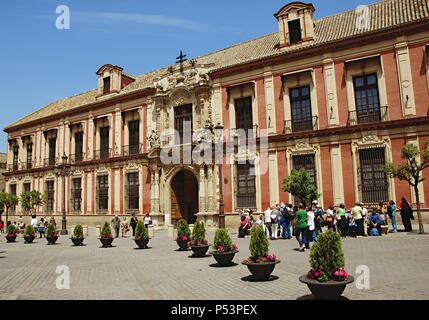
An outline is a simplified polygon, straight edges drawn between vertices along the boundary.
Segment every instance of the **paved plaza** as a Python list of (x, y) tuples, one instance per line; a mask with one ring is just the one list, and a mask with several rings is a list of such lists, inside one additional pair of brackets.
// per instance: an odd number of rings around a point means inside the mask
[[(191, 252), (178, 252), (176, 243), (168, 235), (167, 231), (156, 231), (148, 250), (137, 250), (132, 237), (115, 239), (114, 248), (102, 249), (99, 241), (95, 236), (95, 229), (92, 229), (84, 247), (72, 247), (71, 242), (67, 236), (61, 237), (56, 246), (48, 246), (45, 239), (36, 239), (34, 244), (26, 245), (20, 235), (18, 243), (7, 244), (3, 236), (0, 242), (0, 299), (163, 299), (184, 300), (193, 299), (222, 300), (227, 299), (252, 300), (293, 299), (306, 298), (309, 293), (307, 287), (299, 282), (298, 277), (309, 270), (308, 251), (304, 253), (295, 251), (297, 244), (295, 240), (283, 240), (271, 241), (271, 252), (276, 254), (282, 262), (273, 273), (279, 279), (263, 283), (247, 281), (248, 269), (239, 263), (249, 255), (248, 246), (250, 238), (240, 239), (233, 232), (233, 238), (240, 248), (240, 252), (235, 260), (239, 265), (226, 268), (213, 267), (214, 259), (210, 257), (198, 259), (191, 258)], [(429, 235), (418, 235), (414, 233), (398, 233), (376, 238), (348, 238), (343, 240), (347, 269), (352, 275), (358, 265), (368, 265), (370, 272), (370, 290), (358, 290), (355, 285), (349, 286), (343, 295), (350, 299), (429, 299), (429, 275), (427, 267), (429, 263)], [(56, 268), (60, 265), (69, 266), (71, 273), (70, 290), (57, 290), (56, 285)], [(208, 239), (213, 240), (213, 232), (208, 232)]]

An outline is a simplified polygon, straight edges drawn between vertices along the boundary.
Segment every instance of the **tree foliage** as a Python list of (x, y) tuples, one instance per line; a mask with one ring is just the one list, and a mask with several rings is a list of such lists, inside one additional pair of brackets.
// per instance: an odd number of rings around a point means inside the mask
[(79, 225), (76, 225), (73, 231), (73, 238), (75, 239), (79, 239), (83, 238), (83, 229), (82, 225), (78, 224)]
[(182, 238), (184, 236), (188, 239), (190, 238), (191, 232), (188, 224), (186, 220), (182, 219), (178, 221), (177, 226), (177, 232), (178, 238)]
[(0, 192), (0, 207), (3, 207), (6, 212), (6, 216), (5, 227), (8, 223), (8, 215), (10, 208), (17, 206), (19, 202), (19, 200), (17, 196), (8, 193), (2, 192)]
[(137, 239), (147, 239), (148, 237), (148, 231), (146, 227), (145, 226), (143, 221), (138, 221), (136, 226), (135, 237)]
[(317, 199), (320, 196), (314, 183), (314, 182), (305, 169), (300, 169), (298, 170), (294, 169), (288, 177), (284, 178), (283, 182), (283, 186), (282, 188), (284, 192), (288, 192), (295, 196), (299, 198), (300, 202), (305, 204)]
[(226, 252), (230, 252), (234, 251), (232, 243), (232, 240), (227, 230), (225, 229), (218, 229), (215, 234), (213, 246), (213, 249), (216, 250), (220, 247), (222, 247), (225, 253)]
[(388, 176), (393, 178), (397, 178), (402, 181), (407, 181), (410, 186), (413, 187), (416, 199), (417, 211), (419, 223), (419, 229), (420, 233), (424, 233), (424, 229), (421, 214), (421, 209), (419, 189), (419, 184), (425, 180), (422, 173), (427, 168), (429, 168), (429, 141), (426, 141), (423, 150), (419, 152), (419, 148), (414, 144), (408, 143), (402, 148), (401, 155), (404, 162), (396, 165), (392, 162), (388, 162), (385, 167), (385, 171)]
[(47, 236), (48, 237), (55, 237), (57, 234), (56, 226), (52, 223), (49, 223), (46, 230)]
[(24, 235), (27, 236), (35, 235), (36, 230), (30, 225), (27, 225), (24, 232)]
[(267, 257), (269, 252), (269, 243), (264, 230), (262, 226), (260, 225), (254, 225), (251, 230), (251, 237), (250, 241), (249, 248), (251, 255), (252, 260), (255, 261), (263, 257)]
[(332, 230), (330, 230), (319, 235), (317, 243), (311, 248), (310, 255), (310, 264), (313, 270), (321, 271), (329, 277), (337, 270), (340, 268), (344, 268), (345, 264), (345, 259), (342, 248), (340, 235)]
[(6, 231), (7, 229), (7, 234), (16, 234), (17, 232), (17, 228), (12, 224), (11, 224), (7, 227)]
[(44, 202), (43, 194), (37, 191), (26, 191), (21, 194), (20, 199), (21, 205), (23, 209), (27, 212), (31, 211), (37, 207), (42, 205)]
[(201, 222), (197, 220), (194, 225), (194, 227), (192, 233), (192, 241), (193, 241), (197, 243), (202, 243), (204, 242), (206, 233), (204, 223)]

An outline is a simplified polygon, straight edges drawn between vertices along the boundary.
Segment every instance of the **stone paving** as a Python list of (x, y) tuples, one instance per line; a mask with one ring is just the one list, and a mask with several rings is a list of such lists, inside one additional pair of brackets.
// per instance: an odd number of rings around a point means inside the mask
[[(234, 261), (238, 263), (235, 267), (221, 268), (213, 267), (214, 261), (212, 257), (197, 259), (191, 257), (191, 252), (178, 252), (176, 243), (168, 235), (167, 231), (156, 231), (148, 250), (137, 250), (132, 237), (115, 239), (114, 248), (102, 249), (99, 241), (95, 236), (95, 230), (91, 229), (85, 247), (72, 247), (70, 239), (66, 236), (60, 237), (57, 246), (48, 246), (45, 239), (36, 239), (34, 244), (26, 245), (20, 235), (18, 243), (7, 244), (3, 236), (0, 241), (0, 299), (90, 299), (103, 300), (120, 299), (225, 300), (236, 299), (243, 300), (292, 299), (305, 298), (309, 293), (307, 287), (299, 282), (298, 277), (308, 271), (309, 267), (308, 259), (309, 251), (304, 253), (295, 251), (297, 244), (295, 240), (283, 240), (271, 241), (271, 252), (276, 254), (283, 263), (278, 264), (273, 274), (279, 279), (263, 283), (244, 281), (249, 274), (247, 268), (239, 263), (249, 255), (248, 247), (249, 239), (237, 239), (236, 233), (232, 233), (234, 241), (241, 249)], [(347, 269), (352, 275), (358, 265), (368, 265), (370, 272), (370, 290), (358, 290), (355, 285), (350, 285), (343, 295), (350, 299), (429, 299), (429, 275), (427, 266), (429, 265), (429, 235), (418, 235), (414, 233), (398, 233), (376, 238), (348, 238), (343, 240)], [(58, 276), (55, 272), (58, 265), (67, 265), (71, 272), (70, 290), (57, 290), (56, 281)], [(208, 239), (213, 240), (213, 232), (208, 232)]]

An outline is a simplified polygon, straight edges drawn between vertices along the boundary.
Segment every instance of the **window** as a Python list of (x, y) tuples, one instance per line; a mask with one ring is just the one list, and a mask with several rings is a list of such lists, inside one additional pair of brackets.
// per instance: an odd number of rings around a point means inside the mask
[(99, 211), (103, 211), (108, 210), (108, 205), (109, 197), (108, 193), (109, 191), (108, 176), (99, 176), (98, 179), (98, 188), (97, 192), (98, 196), (98, 209)]
[(55, 192), (54, 185), (54, 181), (47, 181), (46, 183), (47, 197), (46, 206), (47, 212), (48, 212), (52, 213), (54, 210), (54, 198)]
[(103, 127), (101, 128), (100, 129), (100, 158), (103, 159), (109, 158), (110, 150), (109, 145), (110, 141), (109, 136), (110, 131), (110, 127)]
[(301, 169), (305, 169), (313, 181), (316, 186), (317, 186), (317, 179), (315, 161), (315, 155), (313, 154), (308, 154), (306, 155), (296, 155), (292, 157), (293, 170), (294, 169), (298, 170)]
[(74, 178), (72, 182), (72, 203), (73, 211), (76, 212), (80, 212), (81, 210), (82, 196), (82, 179), (80, 178)]
[(24, 192), (30, 192), (31, 190), (31, 183), (25, 183), (24, 182), (23, 187)]
[(110, 93), (111, 82), (111, 78), (109, 77), (105, 77), (107, 78), (103, 78), (103, 94), (105, 95)]
[(13, 171), (18, 170), (19, 158), (19, 147), (17, 146), (16, 145), (13, 149)]
[(300, 19), (298, 19), (288, 22), (289, 31), (290, 39), (290, 44), (295, 44), (301, 42), (302, 40), (301, 28)]
[(308, 86), (301, 87), (290, 89), (290, 98), (292, 121), (292, 131), (295, 132), (302, 131), (313, 130), (313, 122), (311, 102), (310, 91), (310, 87)]
[(370, 149), (362, 149), (359, 151), (360, 161), (360, 165), (362, 200), (364, 203), (371, 204), (388, 201), (388, 181), (384, 171), (385, 163), (385, 148), (372, 148)]
[[(192, 104), (188, 105), (182, 106), (174, 108), (175, 118), (175, 128), (176, 132), (178, 132), (180, 137), (180, 141), (175, 141), (175, 144), (179, 144), (190, 143), (192, 138), (193, 125), (192, 124)], [(187, 141), (183, 140), (185, 136)]]
[(237, 164), (237, 208), (256, 208), (256, 187), (255, 176), (254, 174), (250, 175), (250, 170), (253, 166), (248, 162), (245, 164)]
[(31, 169), (32, 167), (33, 150), (33, 144), (27, 144), (27, 169)]
[(369, 75), (359, 76), (353, 78), (354, 87), (356, 104), (356, 115), (358, 124), (362, 123), (377, 122), (381, 122), (381, 117), (378, 86), (377, 74), (371, 74)]
[(236, 128), (238, 129), (242, 129), (246, 130), (246, 135), (248, 131), (249, 130), (253, 129), (252, 103), (252, 97), (245, 97), (247, 98), (237, 99), (235, 101), (235, 108), (236, 124)]
[(126, 196), (127, 197), (126, 202), (129, 210), (138, 210), (139, 208), (139, 173), (128, 173), (127, 175)]
[(129, 124), (129, 154), (131, 155), (138, 154), (140, 150), (139, 151), (140, 141), (140, 121), (138, 120), (136, 121), (130, 121)]
[(56, 138), (53, 138), (49, 139), (49, 158), (48, 162), (49, 166), (55, 166), (56, 162)]
[(83, 133), (81, 132), (77, 132), (79, 133), (75, 133), (75, 162), (81, 162), (83, 159)]
[[(15, 184), (11, 184), (10, 187), (10, 194), (14, 196), (17, 196), (17, 185)], [(16, 206), (14, 206), (10, 208), (11, 212), (11, 213), (15, 213), (16, 209)]]

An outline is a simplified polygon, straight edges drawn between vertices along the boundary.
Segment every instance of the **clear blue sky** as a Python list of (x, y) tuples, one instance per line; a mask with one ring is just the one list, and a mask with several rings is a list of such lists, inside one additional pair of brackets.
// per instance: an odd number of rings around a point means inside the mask
[[(183, 50), (191, 58), (278, 30), (273, 14), (289, 1), (277, 0), (218, 0), (214, 1), (192, 0), (62, 0), (16, 0), (10, 1), (0, 0), (0, 129), (7, 125), (53, 101), (93, 89), (96, 85), (96, 71), (102, 64), (109, 63), (119, 65), (128, 73), (138, 75), (173, 63), (179, 51)], [(359, 5), (372, 3), (376, 0), (313, 0), (318, 18), (355, 8)], [(71, 12), (71, 30), (57, 30), (55, 24), (58, 15), (54, 12), (59, 5), (67, 5)], [(0, 139), (0, 151), (6, 151), (7, 137), (3, 130)]]

